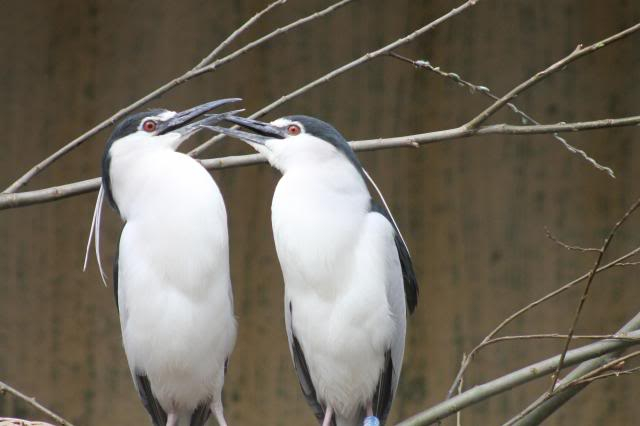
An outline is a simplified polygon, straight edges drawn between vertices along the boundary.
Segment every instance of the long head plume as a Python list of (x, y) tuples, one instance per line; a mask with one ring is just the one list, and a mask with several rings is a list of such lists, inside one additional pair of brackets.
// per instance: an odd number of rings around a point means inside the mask
[(394, 227), (408, 254), (410, 255), (410, 251), (398, 226), (381, 192), (375, 182), (364, 168), (362, 168), (363, 173), (376, 191), (388, 215), (392, 222)]
[(107, 286), (106, 275), (102, 266), (100, 251), (100, 240), (101, 218), (105, 191), (103, 186), (101, 185), (97, 198), (91, 223), (90, 232), (87, 243), (83, 268), (85, 272), (87, 267), (92, 240), (94, 240), (95, 253), (101, 278), (104, 285)]

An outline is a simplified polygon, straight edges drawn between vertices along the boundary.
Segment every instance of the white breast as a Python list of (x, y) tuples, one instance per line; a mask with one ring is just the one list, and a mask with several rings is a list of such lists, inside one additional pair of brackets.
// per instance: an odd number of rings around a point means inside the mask
[[(352, 167), (353, 172), (331, 170), (317, 171), (287, 171), (279, 183), (273, 198), (272, 217), (275, 242), (285, 281), (286, 310), (290, 301), (292, 305), (292, 328), (302, 347), (319, 398), (344, 416), (351, 416), (370, 399), (375, 390), (386, 351), (389, 347), (396, 325), (389, 311), (386, 291), (388, 280), (389, 247), (395, 252), (392, 227), (381, 215), (369, 212), (370, 198), (363, 181)], [(401, 274), (396, 256), (397, 274)]]
[(182, 154), (167, 150), (157, 150), (142, 156), (114, 157), (111, 162), (111, 181), (113, 196), (126, 223), (121, 236), (119, 262), (119, 301), (124, 346), (131, 369), (148, 375), (155, 394), (164, 407), (172, 405), (180, 409), (193, 409), (200, 401), (212, 396), (219, 396), (222, 387), (224, 363), (233, 348), (236, 332), (229, 269), (227, 223), (225, 207), (220, 192), (210, 175), (194, 160)]

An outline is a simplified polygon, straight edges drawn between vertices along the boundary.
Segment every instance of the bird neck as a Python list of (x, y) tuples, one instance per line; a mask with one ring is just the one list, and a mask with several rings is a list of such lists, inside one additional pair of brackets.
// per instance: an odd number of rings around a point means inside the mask
[(324, 168), (317, 167), (306, 169), (293, 168), (287, 171), (277, 185), (272, 204), (272, 224), (276, 247), (286, 281), (290, 283), (298, 283), (317, 293), (329, 298), (335, 297), (340, 288), (340, 283), (332, 282), (331, 277), (348, 267), (350, 256), (359, 239), (363, 223), (370, 206), (370, 197), (364, 182), (355, 168)]
[(121, 155), (113, 155), (110, 162), (110, 171), (111, 191), (123, 220), (127, 221), (136, 216), (141, 216), (161, 218), (164, 214), (175, 214), (175, 211), (184, 211), (185, 216), (190, 211), (196, 214), (196, 207), (203, 202), (202, 197), (215, 197), (218, 190), (210, 176), (196, 161), (185, 155), (168, 149), (154, 149), (145, 152), (141, 155), (134, 153), (125, 153)]

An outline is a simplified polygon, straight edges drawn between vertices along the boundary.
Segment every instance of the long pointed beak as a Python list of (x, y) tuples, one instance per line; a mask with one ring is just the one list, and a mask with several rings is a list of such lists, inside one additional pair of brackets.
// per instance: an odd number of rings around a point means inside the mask
[(228, 115), (224, 120), (254, 131), (256, 133), (251, 133), (236, 129), (227, 128), (206, 124), (202, 126), (209, 129), (246, 142), (252, 144), (264, 145), (267, 140), (272, 139), (283, 139), (287, 136), (285, 130), (267, 123), (252, 119), (239, 117), (234, 115)]
[(174, 131), (183, 134), (187, 134), (199, 129), (202, 123), (209, 123), (222, 121), (227, 118), (228, 113), (216, 114), (208, 114), (206, 118), (195, 122), (190, 122), (194, 119), (203, 115), (220, 106), (231, 103), (241, 101), (241, 98), (226, 98), (202, 104), (178, 113), (173, 117), (163, 123), (157, 134), (164, 134)]

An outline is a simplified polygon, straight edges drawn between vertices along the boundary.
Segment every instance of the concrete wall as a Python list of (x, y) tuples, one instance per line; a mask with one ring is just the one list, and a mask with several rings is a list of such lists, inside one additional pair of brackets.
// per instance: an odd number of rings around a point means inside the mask
[[(549, 136), (479, 138), (359, 155), (383, 190), (412, 251), (421, 286), (418, 310), (410, 321), (403, 375), (391, 418), (401, 419), (444, 398), (462, 357), (509, 313), (591, 268), (594, 254), (567, 252), (545, 238), (544, 226), (575, 245), (596, 246), (640, 191), (640, 132), (630, 128), (568, 135), (568, 139), (617, 171), (615, 181), (570, 154)], [(267, 2), (254, 0), (196, 1), (4, 1), (0, 10), (0, 181), (3, 188), (36, 162), (115, 111), (190, 68), (228, 34)], [(111, 288), (101, 286), (95, 265), (82, 274), (82, 259), (95, 197), (94, 193), (45, 205), (0, 212), (0, 378), (37, 398), (79, 425), (148, 424), (147, 417), (134, 391), (126, 365)], [(277, 174), (264, 165), (213, 172), (227, 202), (230, 220), (232, 271), (240, 333), (225, 385), (226, 412), (230, 425), (294, 425), (314, 423), (293, 373), (283, 326), (281, 277), (271, 237), (269, 205)], [(591, 43), (637, 22), (640, 16), (638, 0), (579, 0), (485, 1), (399, 51), (405, 55), (424, 59), (501, 93), (570, 52), (578, 42)], [(360, 0), (332, 15), (281, 37), (216, 72), (191, 81), (151, 104), (177, 109), (218, 97), (241, 96), (250, 112), (332, 69), (407, 33), (451, 9), (461, 1), (402, 1)], [(327, 119), (351, 139), (400, 135), (460, 125), (487, 105), (487, 100), (445, 80), (389, 58), (380, 58), (290, 102), (268, 117), (302, 112)], [(518, 98), (519, 106), (544, 122), (572, 121), (638, 114), (640, 55), (638, 35), (575, 63)], [(548, 424), (633, 424), (638, 417), (639, 378), (630, 376), (595, 383), (556, 415)], [(597, 277), (577, 331), (584, 333), (610, 333), (639, 310), (638, 268), (612, 271)], [(562, 341), (504, 343), (487, 349), (473, 362), (464, 384), (469, 387), (560, 351)], [(30, 189), (96, 176), (107, 132), (103, 132), (31, 182)], [(486, 425), (502, 423), (550, 385), (545, 379), (464, 411), (463, 424)], [(515, 321), (507, 333), (566, 332), (580, 293), (575, 290)], [(236, 47), (282, 24), (325, 6), (326, 0), (290, 1), (237, 40)], [(637, 217), (618, 235), (609, 258), (639, 244), (640, 221)], [(9, 397), (0, 395), (0, 415), (42, 417)], [(104, 250), (111, 256), (121, 224), (110, 211), (104, 233)], [(216, 145), (207, 157), (249, 153), (242, 144), (230, 142)], [(494, 121), (519, 121), (504, 111)]]

